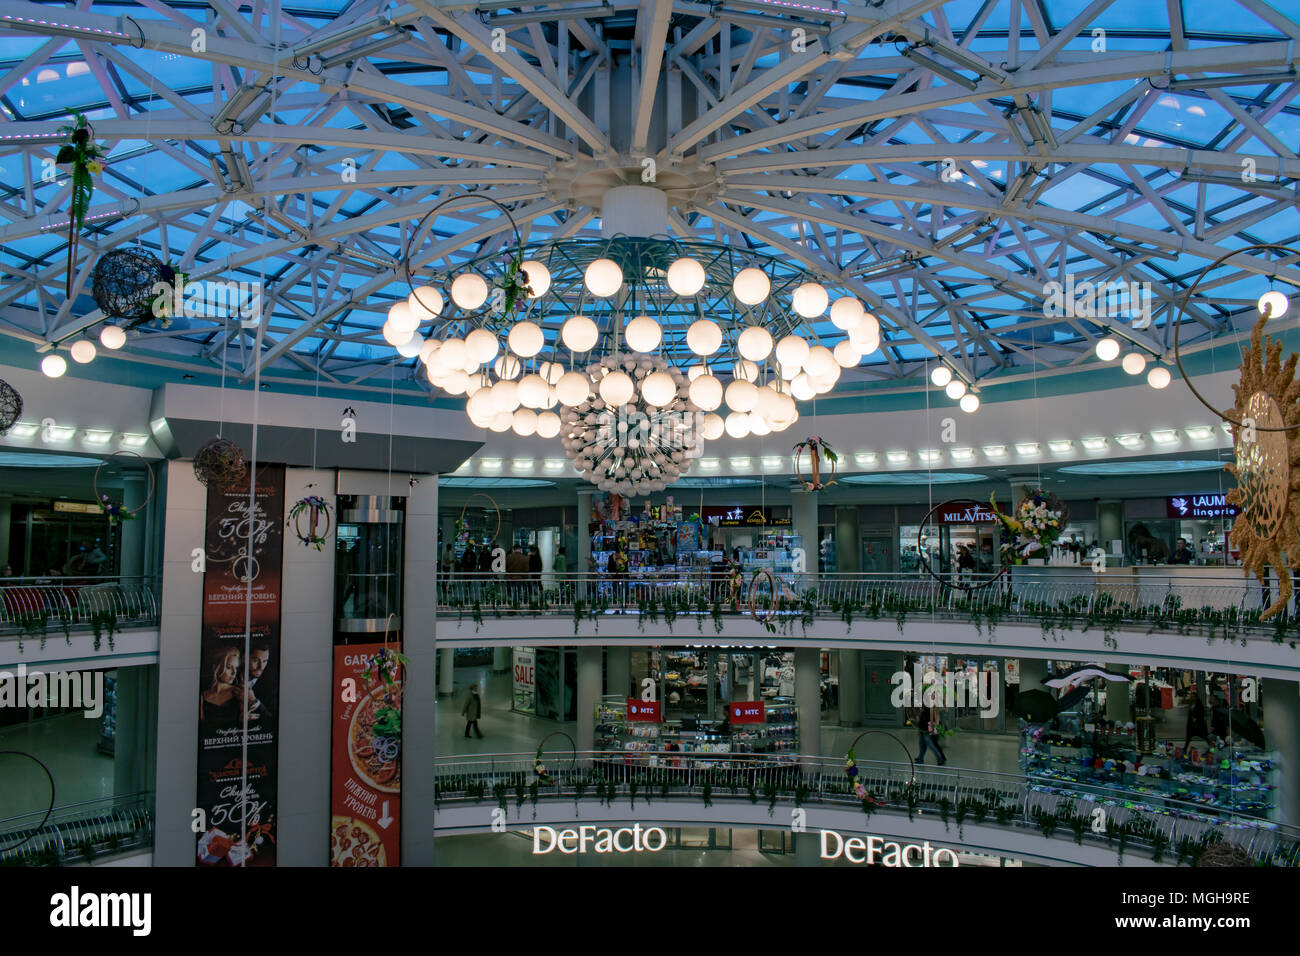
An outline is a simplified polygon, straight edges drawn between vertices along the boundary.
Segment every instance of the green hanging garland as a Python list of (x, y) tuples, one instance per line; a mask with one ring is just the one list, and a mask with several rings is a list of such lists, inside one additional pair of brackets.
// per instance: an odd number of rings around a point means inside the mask
[(94, 190), (93, 176), (103, 171), (104, 150), (92, 139), (93, 131), (83, 114), (74, 113), (74, 125), (60, 127), (60, 131), (68, 134), (67, 142), (60, 146), (55, 161), (57, 165), (71, 166), (72, 184), (72, 196), (69, 211), (68, 261), (65, 290), (67, 296), (71, 298), (73, 278), (79, 234), (89, 209)]

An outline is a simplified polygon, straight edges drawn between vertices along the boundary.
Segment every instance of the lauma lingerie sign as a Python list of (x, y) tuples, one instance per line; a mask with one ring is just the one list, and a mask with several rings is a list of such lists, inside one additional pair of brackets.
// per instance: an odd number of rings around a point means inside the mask
[(1202, 518), (1233, 517), (1239, 514), (1239, 508), (1235, 505), (1226, 502), (1226, 495), (1221, 493), (1174, 496), (1167, 498), (1167, 518)]

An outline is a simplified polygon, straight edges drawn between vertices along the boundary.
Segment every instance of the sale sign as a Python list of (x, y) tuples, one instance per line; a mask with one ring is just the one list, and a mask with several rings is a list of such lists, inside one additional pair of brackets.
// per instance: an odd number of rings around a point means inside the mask
[(397, 643), (343, 645), (334, 647), (334, 665), (331, 788), (331, 866), (380, 867), (399, 866), (403, 673), (390, 656), (401, 649)]
[(536, 659), (532, 648), (514, 648), (513, 653), (513, 706), (516, 711), (532, 714), (536, 712)]
[(754, 702), (732, 702), (729, 706), (730, 723), (734, 724), (751, 723), (765, 723), (765, 702), (761, 701)]
[(661, 718), (661, 704), (657, 701), (645, 701), (627, 698), (627, 721), (659, 722)]

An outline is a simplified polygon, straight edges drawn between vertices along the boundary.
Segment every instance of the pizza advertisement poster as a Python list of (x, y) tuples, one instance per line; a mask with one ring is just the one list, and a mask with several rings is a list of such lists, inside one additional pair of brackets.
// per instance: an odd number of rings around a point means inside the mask
[(331, 811), (330, 852), (331, 866), (358, 867), (399, 866), (400, 860), (401, 736), (403, 673), (391, 669), (385, 681), (383, 665), (375, 662), (376, 653), (386, 647), (389, 652), (400, 652), (398, 642), (340, 645), (334, 648), (333, 715), (331, 738)]
[(265, 465), (258, 467), (255, 493), (251, 497), (249, 476), (227, 489), (208, 487), (200, 663), (196, 809), (201, 812), (202, 828), (196, 835), (196, 866), (275, 866), (280, 648), (280, 601), (285, 500), (285, 466)]

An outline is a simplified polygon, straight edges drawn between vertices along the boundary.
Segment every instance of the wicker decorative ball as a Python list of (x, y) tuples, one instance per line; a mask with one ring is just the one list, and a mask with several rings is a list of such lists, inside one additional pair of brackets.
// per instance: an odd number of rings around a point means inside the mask
[(18, 419), (23, 409), (23, 402), (19, 393), (7, 382), (0, 380), (0, 435), (6, 434)]
[(96, 263), (92, 276), (92, 294), (97, 305), (109, 317), (133, 319), (144, 318), (152, 315), (152, 303), (157, 296), (153, 284), (164, 280), (162, 262), (149, 253), (132, 250), (113, 250), (101, 256)]
[(1248, 852), (1239, 845), (1227, 841), (1223, 841), (1215, 844), (1206, 849), (1196, 863), (1196, 867), (1250, 867), (1254, 865), (1254, 861)]
[(224, 490), (233, 486), (245, 477), (246, 471), (244, 452), (236, 444), (225, 438), (216, 437), (204, 444), (195, 455), (193, 465), (195, 476), (203, 485)]

